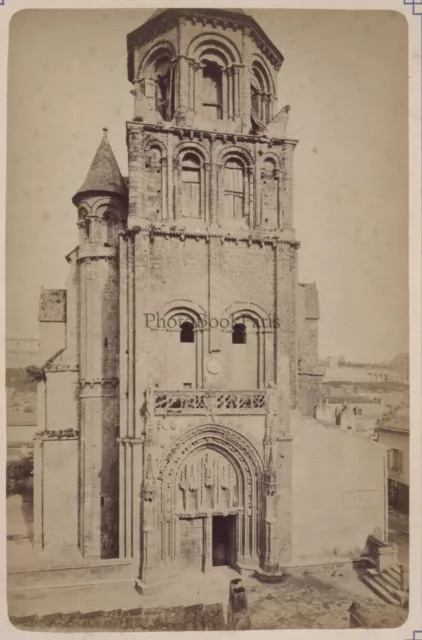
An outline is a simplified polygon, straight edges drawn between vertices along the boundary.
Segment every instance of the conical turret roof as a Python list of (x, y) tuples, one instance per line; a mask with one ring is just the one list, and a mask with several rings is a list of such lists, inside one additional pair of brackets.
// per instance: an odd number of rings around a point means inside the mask
[(103, 137), (94, 157), (87, 175), (83, 184), (71, 200), (76, 205), (82, 196), (90, 192), (101, 192), (109, 194), (114, 194), (127, 197), (127, 188), (121, 173), (107, 136), (107, 129), (103, 129), (104, 133)]

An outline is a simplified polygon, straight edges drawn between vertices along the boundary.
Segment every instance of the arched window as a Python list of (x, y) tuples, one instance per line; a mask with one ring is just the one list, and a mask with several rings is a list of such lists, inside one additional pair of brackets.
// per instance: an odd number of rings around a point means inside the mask
[(208, 119), (222, 119), (222, 69), (216, 62), (204, 60), (202, 74), (202, 106), (203, 116)]
[(170, 60), (167, 56), (162, 56), (156, 61), (154, 69), (155, 77), (155, 107), (163, 119), (167, 121), (171, 120), (173, 118), (174, 106), (174, 93), (173, 70)]
[(192, 323), (187, 321), (186, 321), (181, 324), (180, 338), (180, 342), (183, 343), (194, 343), (194, 327)]
[(259, 128), (268, 124), (272, 117), (272, 84), (269, 76), (263, 65), (256, 61), (252, 66), (251, 82), (250, 86), (251, 114), (252, 124)]
[(233, 325), (232, 332), (232, 344), (246, 344), (247, 340), (247, 334), (246, 327), (245, 325), (241, 323), (236, 323), (238, 324)]
[(261, 98), (259, 89), (256, 82), (252, 81), (250, 86), (251, 98), (251, 112), (252, 116), (257, 117), (255, 118), (261, 119)]
[(224, 204), (225, 216), (227, 220), (231, 219), (236, 220), (242, 220), (245, 214), (244, 201), (244, 166), (238, 159), (231, 159), (226, 162), (224, 169)]
[(186, 217), (199, 217), (201, 213), (200, 208), (201, 189), (200, 180), (200, 162), (197, 156), (193, 154), (186, 154), (183, 159), (182, 164), (182, 215)]

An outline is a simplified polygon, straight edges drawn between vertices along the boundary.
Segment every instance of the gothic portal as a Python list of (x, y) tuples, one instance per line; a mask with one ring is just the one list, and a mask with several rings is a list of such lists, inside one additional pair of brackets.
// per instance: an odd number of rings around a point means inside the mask
[(315, 406), (321, 374), (317, 367), (318, 297), (315, 285), (297, 282), (298, 242), (295, 235), (293, 209), (293, 154), (297, 141), (287, 136), (288, 107), (277, 106), (277, 77), (284, 58), (255, 21), (242, 11), (197, 8), (160, 10), (128, 36), (128, 75), (133, 86), (134, 116), (127, 126), (129, 176), (122, 177), (105, 132), (84, 183), (74, 196), (80, 245), (66, 257), (71, 268), (66, 291), (42, 290), (39, 316), (46, 361), (39, 387), (40, 432), (35, 442), (35, 541), (40, 549), (66, 557), (63, 549), (75, 549), (85, 563), (118, 559), (131, 565), (143, 581), (153, 580), (156, 571), (187, 567), (201, 571), (220, 564), (253, 567), (272, 573), (291, 561), (293, 546), (293, 435), (290, 423), (293, 410), (307, 412)]

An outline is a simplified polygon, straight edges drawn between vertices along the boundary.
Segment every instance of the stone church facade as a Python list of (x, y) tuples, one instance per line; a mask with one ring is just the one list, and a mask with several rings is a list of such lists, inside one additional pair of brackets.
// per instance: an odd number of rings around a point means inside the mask
[[(251, 16), (235, 10), (169, 9), (160, 11), (128, 36), (128, 74), (133, 87), (134, 117), (127, 125), (129, 176), (123, 179), (105, 133), (84, 182), (74, 197), (80, 245), (66, 257), (71, 268), (66, 290), (42, 290), (39, 318), (45, 362), (39, 386), (39, 432), (35, 441), (35, 542), (46, 557), (59, 557), (62, 563), (127, 563), (143, 582), (153, 581), (158, 572), (189, 568), (205, 571), (220, 563), (272, 574), (300, 559), (306, 565), (306, 528), (313, 539), (308, 557), (360, 554), (371, 531), (386, 537), (383, 456), (375, 443), (360, 442), (352, 449), (344, 434), (334, 434), (336, 461), (348, 459), (350, 470), (339, 467), (317, 495), (322, 512), (334, 489), (343, 520), (338, 525), (334, 511), (325, 517), (338, 544), (328, 544), (323, 529), (315, 539), (309, 504), (321, 476), (300, 472), (311, 465), (315, 430), (295, 451), (295, 428), (316, 404), (321, 375), (318, 365), (318, 294), (315, 284), (298, 283), (298, 249), (293, 212), (293, 156), (297, 141), (287, 136), (288, 107), (277, 108), (277, 76), (284, 58)], [(327, 475), (329, 445), (325, 459), (318, 458)]]

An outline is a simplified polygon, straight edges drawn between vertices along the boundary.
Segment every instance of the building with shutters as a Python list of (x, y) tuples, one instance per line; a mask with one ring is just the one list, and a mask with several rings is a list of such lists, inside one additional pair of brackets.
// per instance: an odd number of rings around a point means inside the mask
[(387, 449), (388, 487), (389, 506), (405, 514), (409, 514), (409, 490), (410, 468), (410, 457), (409, 438), (410, 434), (409, 415), (409, 407), (404, 405), (389, 408), (377, 422), (376, 431), (379, 443)]
[(357, 559), (374, 529), (385, 538), (384, 454), (376, 443), (359, 441), (351, 448), (351, 438), (306, 417), (316, 404), (322, 373), (318, 367), (318, 294), (315, 284), (298, 283), (298, 249), (293, 212), (293, 156), (297, 141), (287, 135), (288, 107), (277, 107), (277, 78), (284, 58), (255, 21), (242, 11), (198, 8), (160, 10), (127, 37), (129, 81), (133, 84), (134, 114), (127, 126), (129, 177), (122, 177), (105, 132), (84, 183), (73, 198), (80, 243), (67, 257), (70, 271), (66, 291), (42, 291), (40, 315), (43, 353), (49, 354), (38, 387), (39, 432), (35, 441), (35, 542), (42, 555), (68, 566), (98, 564), (135, 575), (145, 584), (163, 572), (191, 568), (202, 572), (222, 563), (273, 574), (285, 567)]

